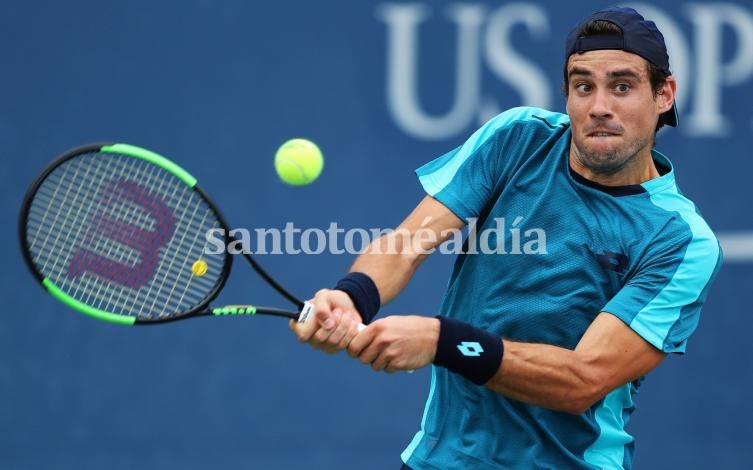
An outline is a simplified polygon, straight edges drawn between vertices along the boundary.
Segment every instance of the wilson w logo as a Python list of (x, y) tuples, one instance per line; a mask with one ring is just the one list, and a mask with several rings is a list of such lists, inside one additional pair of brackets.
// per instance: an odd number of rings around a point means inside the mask
[[(87, 222), (85, 240), (100, 242), (99, 246), (107, 247), (97, 253), (81, 246), (73, 256), (68, 268), (67, 275), (75, 279), (86, 273), (132, 288), (140, 288), (151, 280), (156, 270), (160, 250), (171, 238), (175, 230), (175, 220), (172, 212), (163, 199), (131, 181), (120, 179), (116, 179), (105, 184), (97, 211), (91, 213)], [(149, 230), (104, 213), (105, 208), (114, 209), (117, 204), (122, 205), (129, 202), (139, 207), (149, 217), (140, 217), (135, 220), (146, 219), (146, 222), (153, 222), (154, 230)], [(139, 261), (134, 264), (118, 261), (99, 253), (106, 252), (123, 253), (123, 246), (130, 248), (139, 254)]]

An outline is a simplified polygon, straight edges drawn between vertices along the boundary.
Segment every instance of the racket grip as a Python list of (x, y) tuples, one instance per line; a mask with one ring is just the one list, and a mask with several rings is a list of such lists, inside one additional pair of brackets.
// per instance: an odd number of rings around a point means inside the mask
[[(313, 303), (306, 301), (303, 306), (300, 313), (297, 321), (300, 323), (304, 323), (311, 317), (314, 312), (315, 308)], [(367, 327), (363, 323), (359, 323), (357, 327), (358, 333)]]
[(305, 323), (308, 319), (314, 312), (314, 304), (310, 302), (306, 301), (304, 303), (300, 313), (297, 320), (298, 323)]

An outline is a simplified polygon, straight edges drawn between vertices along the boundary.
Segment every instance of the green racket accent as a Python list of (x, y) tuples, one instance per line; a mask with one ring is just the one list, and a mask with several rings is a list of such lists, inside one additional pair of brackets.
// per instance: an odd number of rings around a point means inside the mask
[(120, 143), (110, 145), (101, 146), (100, 151), (104, 153), (110, 153), (121, 154), (136, 157), (158, 166), (169, 172), (184, 182), (192, 188), (197, 184), (197, 180), (189, 173), (177, 164), (162, 156), (154, 152), (132, 145)]
[(51, 294), (60, 301), (71, 308), (98, 319), (122, 325), (133, 325), (136, 319), (135, 317), (120, 315), (94, 308), (69, 296), (58, 287), (48, 278), (43, 278), (42, 283)]
[(256, 307), (249, 305), (245, 305), (241, 306), (228, 306), (217, 308), (212, 309), (212, 315), (254, 315), (257, 311)]

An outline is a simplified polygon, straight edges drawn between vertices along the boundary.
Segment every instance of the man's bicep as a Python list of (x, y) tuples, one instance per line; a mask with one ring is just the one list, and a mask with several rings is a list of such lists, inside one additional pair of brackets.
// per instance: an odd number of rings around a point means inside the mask
[(454, 231), (460, 230), (465, 226), (465, 222), (451, 210), (435, 198), (430, 196), (425, 196), (408, 216), (399, 226), (397, 230), (403, 230), (412, 235), (416, 235), (422, 230), (430, 231), (434, 233), (435, 242), (431, 242), (432, 237), (423, 237), (428, 241), (422, 244), (422, 248), (427, 250), (436, 247), (446, 240), (452, 237)]
[(666, 354), (652, 345), (629, 326), (617, 317), (607, 312), (601, 312), (588, 328), (576, 347), (575, 351), (583, 356), (598, 377), (607, 392), (621, 385), (645, 375), (653, 369), (665, 358)]

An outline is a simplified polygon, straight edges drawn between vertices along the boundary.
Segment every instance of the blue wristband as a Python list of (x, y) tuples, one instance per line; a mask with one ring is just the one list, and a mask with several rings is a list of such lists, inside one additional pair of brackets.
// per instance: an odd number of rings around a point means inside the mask
[(437, 366), (443, 367), (466, 378), (477, 385), (482, 385), (488, 382), (498, 371), (503, 357), (503, 346), (502, 339), (496, 335), (458, 320), (441, 316), (436, 317), (440, 322), (440, 330), (436, 354), (433, 363)]
[(373, 280), (366, 274), (359, 272), (350, 272), (337, 283), (334, 289), (343, 291), (350, 297), (362, 318), (363, 324), (367, 324), (376, 316), (381, 305), (380, 294)]

